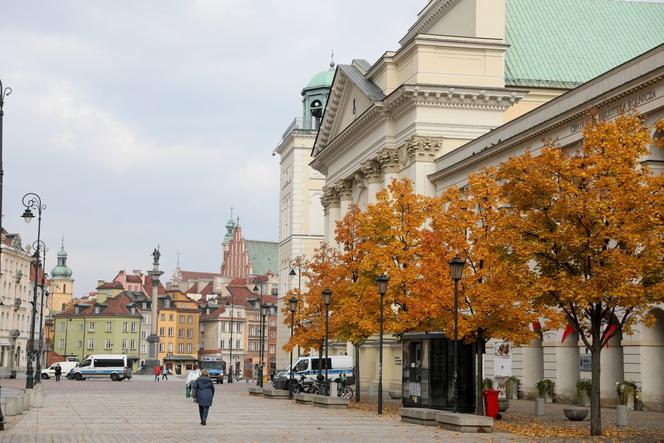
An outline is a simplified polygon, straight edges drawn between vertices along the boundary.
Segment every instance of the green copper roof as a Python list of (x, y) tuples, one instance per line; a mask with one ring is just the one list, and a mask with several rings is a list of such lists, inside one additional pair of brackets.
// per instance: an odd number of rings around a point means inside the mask
[(249, 259), (252, 265), (253, 274), (260, 275), (264, 275), (269, 271), (275, 274), (279, 272), (278, 265), (278, 243), (274, 242), (258, 241), (247, 240), (246, 245), (249, 256)]
[(67, 279), (72, 277), (72, 270), (67, 266), (66, 262), (67, 258), (67, 254), (64, 248), (64, 242), (63, 240), (61, 248), (57, 255), (57, 266), (52, 269), (51, 274), (51, 278), (56, 279), (63, 278)]
[(571, 88), (587, 81), (655, 47), (664, 42), (664, 3), (620, 0), (506, 0), (506, 39), (510, 47), (507, 52), (505, 76), (507, 86)]
[(321, 72), (317, 74), (313, 77), (305, 88), (306, 89), (312, 89), (316, 88), (327, 87), (327, 88), (331, 87), (335, 72), (334, 67), (329, 69)]

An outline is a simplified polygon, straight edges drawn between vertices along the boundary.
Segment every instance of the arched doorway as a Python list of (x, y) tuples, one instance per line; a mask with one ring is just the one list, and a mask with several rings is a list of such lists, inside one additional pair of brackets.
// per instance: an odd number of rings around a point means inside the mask
[(654, 318), (654, 323), (649, 326), (643, 325), (640, 338), (641, 348), (641, 398), (644, 409), (658, 411), (664, 411), (664, 368), (664, 310), (661, 308), (656, 308), (650, 311), (650, 315)]

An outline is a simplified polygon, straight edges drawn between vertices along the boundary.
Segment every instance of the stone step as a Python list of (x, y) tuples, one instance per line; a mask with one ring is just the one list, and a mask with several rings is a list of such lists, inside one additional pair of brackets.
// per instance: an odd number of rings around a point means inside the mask
[(492, 432), (494, 423), (494, 419), (491, 417), (469, 414), (465, 414), (450, 412), (437, 412), (435, 416), (436, 422), (445, 429), (458, 432), (471, 433), (485, 433)]
[(335, 396), (331, 396), (313, 395), (313, 406), (318, 407), (332, 409), (347, 409), (350, 402), (350, 399)]

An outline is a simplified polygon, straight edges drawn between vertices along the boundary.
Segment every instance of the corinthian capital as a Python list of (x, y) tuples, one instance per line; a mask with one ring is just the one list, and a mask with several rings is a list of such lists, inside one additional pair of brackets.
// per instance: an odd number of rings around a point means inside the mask
[(374, 160), (367, 160), (360, 165), (360, 168), (366, 179), (368, 183), (378, 183), (382, 182), (382, 170), (381, 165), (378, 161)]
[(442, 148), (442, 139), (429, 137), (414, 136), (401, 147), (402, 155), (406, 163), (410, 163), (414, 161), (434, 161), (438, 153)]
[(401, 169), (400, 168), (399, 150), (392, 148), (383, 148), (377, 153), (376, 160), (380, 163), (382, 172), (388, 172), (386, 173), (397, 172)]

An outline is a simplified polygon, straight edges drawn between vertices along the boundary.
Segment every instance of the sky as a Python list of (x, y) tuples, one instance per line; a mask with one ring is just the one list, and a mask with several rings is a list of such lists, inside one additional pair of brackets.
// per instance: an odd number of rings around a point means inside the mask
[(48, 246), (47, 271), (54, 267), (62, 236), (75, 280), (75, 296), (80, 297), (95, 289), (98, 280), (111, 280), (119, 270), (149, 269), (153, 247), (161, 246), (162, 280), (171, 278), (179, 250), (182, 269), (217, 273), (221, 265), (221, 245), (232, 206), (247, 239), (278, 241), (279, 158), (271, 155), (292, 119), (301, 114), (301, 90), (315, 73), (327, 69), (333, 49), (336, 63), (348, 63), (356, 57), (375, 62), (385, 51), (394, 50), (427, 0), (336, 0), (332, 1), (276, 0), (117, 0), (111, 2), (75, 0), (2, 0), (0, 7), (0, 80), (14, 91), (5, 100), (3, 159), (4, 165), (3, 228), (20, 233), (25, 245), (36, 240), (37, 223), (23, 223), (21, 197), (30, 191), (39, 194), (47, 208), (43, 211), (42, 238)]

